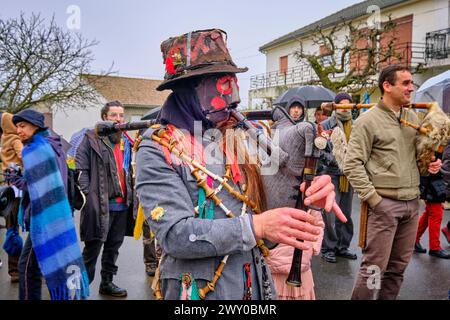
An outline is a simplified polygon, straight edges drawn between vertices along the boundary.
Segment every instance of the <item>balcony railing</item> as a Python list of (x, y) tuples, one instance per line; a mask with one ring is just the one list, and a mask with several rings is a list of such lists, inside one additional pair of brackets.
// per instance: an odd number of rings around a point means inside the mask
[(449, 57), (450, 53), (450, 28), (439, 30), (438, 31), (428, 32), (426, 35), (426, 55), (427, 59), (445, 59)]
[(308, 63), (302, 62), (298, 66), (289, 69), (285, 72), (279, 71), (275, 71), (257, 75), (251, 77), (251, 89), (258, 89), (278, 86), (299, 84), (300, 85), (305, 84), (314, 80), (318, 80), (318, 78), (314, 71)]
[[(319, 80), (315, 72), (311, 67), (309, 63), (305, 61), (300, 61), (298, 65), (283, 72), (281, 71), (274, 71), (257, 75), (251, 77), (251, 90), (274, 87), (281, 86), (306, 85)], [(380, 69), (388, 64), (399, 63), (405, 64), (413, 68), (426, 64), (426, 45), (422, 43), (400, 43), (394, 47), (397, 57), (392, 57), (386, 62), (380, 65)], [(350, 67), (362, 70), (367, 62), (367, 54), (360, 52), (357, 56), (353, 55), (347, 58), (345, 65), (345, 70), (347, 73)], [(344, 76), (344, 74), (333, 74), (334, 78), (338, 79)], [(328, 64), (327, 57), (324, 57), (322, 62), (325, 67)]]

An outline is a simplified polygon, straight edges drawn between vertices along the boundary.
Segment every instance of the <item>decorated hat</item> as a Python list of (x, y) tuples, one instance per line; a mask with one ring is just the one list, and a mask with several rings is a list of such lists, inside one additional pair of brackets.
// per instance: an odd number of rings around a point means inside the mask
[(219, 29), (210, 29), (206, 30), (200, 30), (187, 33), (177, 37), (170, 38), (161, 44), (161, 48), (166, 71), (163, 83), (156, 89), (160, 91), (170, 88), (177, 81), (188, 78), (207, 74), (226, 73), (237, 73), (246, 72), (249, 68), (238, 68), (232, 60), (226, 45), (227, 33)]

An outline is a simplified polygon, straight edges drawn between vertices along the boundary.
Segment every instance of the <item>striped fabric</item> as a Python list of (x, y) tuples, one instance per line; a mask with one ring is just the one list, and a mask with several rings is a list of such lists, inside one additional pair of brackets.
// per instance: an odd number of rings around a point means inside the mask
[(75, 158), (77, 149), (81, 143), (84, 137), (86, 132), (93, 128), (84, 128), (79, 131), (75, 132), (71, 137), (70, 142), (71, 148), (68, 150), (67, 155), (68, 157)]
[(85, 298), (89, 296), (89, 283), (77, 237), (71, 211), (60, 172), (56, 160), (55, 154), (51, 146), (44, 137), (46, 133), (41, 132), (34, 135), (30, 144), (25, 147), (22, 153), (24, 168), (24, 176), (27, 182), (31, 204), (30, 227), (30, 235), (34, 250), (42, 273), (45, 278), (52, 300), (64, 300)]
[(125, 171), (127, 176), (131, 175), (130, 174), (129, 169), (130, 169), (131, 159), (132, 149), (133, 147), (131, 143), (128, 139), (124, 138), (124, 152), (123, 163), (123, 167)]

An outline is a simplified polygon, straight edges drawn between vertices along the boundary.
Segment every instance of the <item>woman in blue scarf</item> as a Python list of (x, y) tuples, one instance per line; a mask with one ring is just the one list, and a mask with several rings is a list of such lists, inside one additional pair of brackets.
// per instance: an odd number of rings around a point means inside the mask
[(18, 134), (25, 146), (22, 153), (24, 168), (24, 175), (16, 185), (27, 193), (22, 202), (19, 217), (19, 222), (25, 230), (29, 231), (29, 235), (25, 243), (19, 262), (19, 300), (41, 300), (42, 275), (44, 276), (52, 300), (64, 300), (86, 298), (89, 294), (89, 286), (86, 272), (81, 254), (73, 219), (67, 196), (67, 166), (59, 137), (51, 136), (44, 124), (44, 114), (28, 109), (19, 113), (13, 117), (13, 122), (17, 127)]

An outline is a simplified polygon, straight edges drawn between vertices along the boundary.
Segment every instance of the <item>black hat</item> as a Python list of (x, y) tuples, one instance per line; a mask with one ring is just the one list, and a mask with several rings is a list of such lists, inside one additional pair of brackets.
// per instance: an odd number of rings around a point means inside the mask
[(45, 118), (43, 114), (37, 111), (30, 109), (26, 109), (13, 116), (12, 121), (15, 125), (20, 122), (25, 121), (30, 123), (42, 129), (47, 129), (47, 128), (44, 123)]

